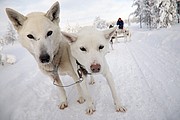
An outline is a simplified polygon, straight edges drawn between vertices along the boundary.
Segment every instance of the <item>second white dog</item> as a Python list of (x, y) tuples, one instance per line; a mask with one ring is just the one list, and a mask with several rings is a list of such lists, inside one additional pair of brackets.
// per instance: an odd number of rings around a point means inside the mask
[[(115, 33), (116, 28), (109, 29), (104, 31), (99, 31), (92, 27), (84, 27), (75, 35), (76, 34), (71, 34), (63, 32), (63, 34), (67, 39), (69, 41), (70, 47), (70, 59), (72, 64), (75, 71), (77, 71), (77, 65), (78, 64), (82, 67), (86, 70), (85, 74), (83, 75), (84, 79), (81, 85), (86, 98), (88, 107), (87, 112), (87, 113), (92, 114), (95, 110), (95, 109), (92, 98), (91, 98), (89, 93), (87, 89), (86, 82), (87, 81), (86, 74), (91, 74), (91, 75), (99, 73), (103, 75), (107, 80), (108, 83), (111, 90), (114, 101), (114, 103), (116, 107), (116, 111), (119, 112), (125, 112), (126, 110), (121, 104), (116, 93), (115, 86), (112, 76), (105, 58), (106, 53), (108, 52), (109, 46), (109, 41), (110, 37)], [(76, 63), (78, 63), (77, 64), (73, 64)]]

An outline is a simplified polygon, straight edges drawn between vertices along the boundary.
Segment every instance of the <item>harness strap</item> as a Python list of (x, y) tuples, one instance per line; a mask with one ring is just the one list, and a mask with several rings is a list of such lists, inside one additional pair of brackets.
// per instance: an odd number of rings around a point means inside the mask
[(55, 83), (55, 79), (53, 82), (53, 85), (60, 87), (69, 87), (78, 83), (81, 83), (83, 80), (83, 73), (86, 77), (86, 75), (91, 75), (91, 73), (87, 73), (89, 72), (82, 66), (84, 65), (81, 65), (76, 59), (77, 68), (77, 72), (79, 79), (79, 80), (71, 84), (63, 86), (61, 86)]

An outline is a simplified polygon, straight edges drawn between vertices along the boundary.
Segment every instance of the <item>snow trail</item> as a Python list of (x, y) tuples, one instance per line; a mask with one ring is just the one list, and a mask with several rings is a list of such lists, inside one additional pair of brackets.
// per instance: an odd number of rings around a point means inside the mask
[[(114, 44), (114, 50), (111, 50), (106, 57), (115, 82), (117, 93), (120, 98), (122, 103), (127, 109), (127, 113), (117, 113), (114, 106), (112, 96), (108, 85), (104, 77), (100, 75), (95, 76), (96, 85), (88, 85), (88, 88), (94, 101), (96, 108), (96, 112), (91, 116), (85, 115), (86, 103), (80, 104), (76, 102), (78, 97), (76, 86), (65, 88), (67, 94), (69, 106), (64, 110), (60, 110), (58, 107), (60, 100), (58, 88), (52, 84), (54, 82), (40, 71), (33, 57), (23, 48), (18, 44), (5, 48), (3, 52), (14, 54), (17, 58), (17, 63), (10, 65), (0, 66), (0, 120), (60, 120), (58, 119), (68, 120), (124, 120), (179, 120), (180, 116), (180, 60), (178, 44), (180, 38), (179, 31), (179, 24), (170, 29), (155, 30), (150, 31), (146, 30), (145, 31), (132, 28), (132, 42), (123, 43), (123, 38), (118, 39), (122, 42)], [(63, 84), (66, 85), (74, 81), (69, 76), (61, 76)]]
[[(150, 89), (152, 90), (153, 97), (154, 95), (158, 106), (161, 107), (164, 112), (167, 119), (171, 118), (170, 116), (174, 115), (173, 111), (174, 112), (175, 111), (178, 113), (174, 113), (177, 115), (180, 114), (180, 103), (179, 105), (180, 97), (180, 93), (178, 92), (180, 88), (179, 85), (179, 80), (180, 74), (179, 69), (175, 64), (175, 62), (173, 66), (171, 62), (167, 62), (169, 61), (163, 58), (165, 57), (159, 57), (159, 55), (157, 51), (159, 49), (152, 51), (151, 47), (141, 43), (136, 42), (136, 44), (129, 44), (129, 46), (132, 50), (142, 70), (144, 75), (146, 76), (146, 80), (149, 85), (150, 85)], [(166, 66), (166, 68), (164, 64), (168, 65)], [(161, 53), (162, 54), (163, 54), (162, 50)], [(171, 64), (170, 66), (167, 64)], [(170, 58), (173, 59), (173, 57)]]

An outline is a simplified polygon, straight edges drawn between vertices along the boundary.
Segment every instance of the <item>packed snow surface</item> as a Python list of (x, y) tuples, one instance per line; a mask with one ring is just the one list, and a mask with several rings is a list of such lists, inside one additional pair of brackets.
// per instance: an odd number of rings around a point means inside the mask
[[(38, 67), (36, 62), (29, 52), (19, 44), (7, 46), (3, 49), (3, 54), (12, 54), (16, 56), (16, 63), (12, 65), (6, 63), (4, 66), (0, 66), (0, 120), (179, 120), (180, 118), (180, 24), (170, 27), (172, 28), (155, 30), (139, 29), (136, 25), (129, 28), (132, 34), (131, 41), (129, 42), (124, 42), (123, 38), (119, 38), (118, 41), (114, 45), (114, 50), (110, 50), (106, 57), (115, 82), (117, 93), (121, 100), (123, 105), (127, 108), (127, 113), (116, 113), (110, 90), (105, 78), (100, 75), (95, 76), (96, 83), (93, 85), (88, 85), (88, 88), (94, 101), (96, 108), (96, 112), (92, 115), (85, 114), (86, 104), (80, 104), (77, 102), (78, 94), (75, 86), (65, 88), (67, 94), (69, 107), (61, 111), (58, 107), (60, 99), (58, 88), (52, 84), (52, 80), (41, 72)], [(65, 85), (72, 83), (74, 81), (68, 76), (61, 76), (62, 80)]]

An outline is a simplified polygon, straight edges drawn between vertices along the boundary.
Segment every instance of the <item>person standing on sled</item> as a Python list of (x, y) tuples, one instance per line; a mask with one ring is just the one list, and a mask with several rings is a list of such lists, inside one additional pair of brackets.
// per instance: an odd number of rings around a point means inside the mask
[(123, 20), (120, 18), (119, 18), (117, 22), (118, 28), (122, 30), (123, 30), (124, 24)]
[(119, 18), (116, 24), (117, 25), (118, 25), (117, 33), (120, 34), (124, 32), (124, 21), (120, 18)]

